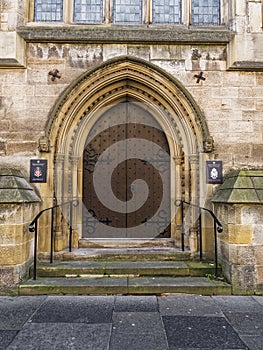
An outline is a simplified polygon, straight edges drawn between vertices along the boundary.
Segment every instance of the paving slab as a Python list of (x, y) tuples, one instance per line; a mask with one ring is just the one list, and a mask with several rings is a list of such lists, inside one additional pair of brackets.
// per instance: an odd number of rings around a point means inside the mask
[(5, 350), (7, 347), (13, 340), (16, 336), (18, 332), (19, 331), (9, 330), (0, 330), (0, 350)]
[[(260, 306), (258, 302), (253, 298), (249, 296), (231, 296), (231, 298), (230, 298), (223, 296), (213, 296), (213, 298), (220, 307), (222, 311), (227, 313), (240, 312), (259, 312)], [(261, 312), (263, 311), (262, 307)]]
[(154, 313), (155, 312), (142, 312), (138, 313), (134, 312), (113, 312), (113, 331), (121, 333), (138, 334), (143, 334), (147, 333), (152, 334), (163, 334), (163, 327), (162, 320), (158, 312)]
[(261, 296), (253, 296), (253, 299), (259, 303), (259, 304), (263, 306), (263, 297)]
[(254, 336), (256, 335), (250, 336), (245, 335), (247, 336), (240, 335), (240, 337), (245, 344), (247, 345), (250, 350), (262, 350), (263, 346), (263, 336)]
[(108, 346), (110, 337), (111, 325), (107, 324), (100, 325), (94, 324), (82, 324), (44, 323), (27, 323), (24, 327), (13, 341), (7, 348), (7, 350), (73, 350), (81, 350), (85, 349), (90, 350), (105, 350)]
[(157, 297), (153, 295), (149, 296), (120, 295), (108, 296), (78, 296), (0, 297), (0, 350), (77, 350), (81, 349), (104, 350), (211, 350), (262, 350), (263, 338), (262, 330), (263, 310), (263, 297), (245, 296), (225, 296), (217, 297), (175, 294)]
[(158, 305), (157, 300), (155, 296), (129, 296), (127, 299), (127, 296), (117, 296), (116, 298), (114, 311), (117, 312), (158, 312)]
[(31, 319), (31, 322), (38, 323), (102, 323), (110, 323), (112, 320), (112, 316), (114, 305), (114, 297), (112, 296), (107, 297), (101, 296), (78, 296), (77, 298), (73, 296), (64, 296), (63, 298), (56, 296), (49, 296), (35, 313)]
[(125, 350), (123, 349), (130, 350), (168, 350), (168, 346), (167, 341), (165, 335), (155, 334), (150, 333), (148, 334), (134, 334), (124, 333), (126, 334), (116, 332), (112, 332), (109, 350)]
[(2, 296), (0, 299), (0, 330), (20, 330), (23, 326), (26, 321), (30, 318), (37, 309), (45, 300), (47, 296), (28, 297), (22, 296), (24, 297), (8, 297)]
[(219, 350), (228, 349), (248, 349), (248, 348), (239, 337), (238, 335), (224, 318), (218, 317), (181, 316), (163, 316), (163, 321), (169, 345), (169, 349), (185, 349), (194, 348)]
[[(229, 322), (233, 328), (237, 330), (240, 334), (244, 335), (248, 335), (263, 336), (263, 312), (256, 313), (254, 312), (248, 312), (244, 313), (238, 312), (234, 312), (230, 313), (225, 313), (226, 316)], [(262, 349), (263, 347), (263, 342), (262, 344)]]
[(219, 316), (223, 317), (224, 316), (220, 308), (213, 299), (209, 296), (190, 296), (192, 297), (180, 295), (176, 297), (167, 295), (167, 296), (158, 297), (159, 310), (161, 315), (166, 316), (178, 315), (201, 316)]

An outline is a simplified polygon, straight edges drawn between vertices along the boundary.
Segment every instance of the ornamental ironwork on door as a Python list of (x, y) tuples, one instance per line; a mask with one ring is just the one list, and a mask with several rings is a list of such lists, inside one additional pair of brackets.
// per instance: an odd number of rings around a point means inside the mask
[(84, 238), (140, 238), (149, 239), (157, 237), (162, 238), (170, 237), (170, 163), (169, 146), (165, 133), (152, 115), (145, 106), (134, 102), (122, 102), (104, 110), (98, 120), (94, 125), (87, 139), (83, 155), (83, 216), (82, 225)]

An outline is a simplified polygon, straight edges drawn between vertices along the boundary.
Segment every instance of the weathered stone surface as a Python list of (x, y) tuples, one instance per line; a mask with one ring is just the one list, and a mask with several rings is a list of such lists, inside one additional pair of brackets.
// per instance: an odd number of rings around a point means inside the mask
[(12, 265), (10, 266), (18, 265), (22, 264), (29, 259), (30, 255), (30, 246), (26, 240), (25, 242), (21, 244), (0, 246), (0, 264), (3, 266), (7, 266)]
[(16, 170), (6, 169), (0, 169), (0, 203), (18, 203), (39, 202), (40, 199), (33, 190), (33, 189), (27, 182), (20, 171)]
[(12, 225), (5, 224), (7, 225), (1, 225), (0, 245), (6, 245), (4, 244), (11, 245), (17, 243), (19, 244), (23, 242), (24, 226)]
[(261, 264), (262, 265), (258, 265), (255, 267), (256, 271), (256, 281), (257, 285), (261, 288), (259, 289), (262, 293), (263, 289), (263, 265)]
[[(18, 265), (9, 265), (11, 266), (6, 265), (2, 265), (0, 269), (0, 284), (5, 287), (11, 286), (9, 287), (11, 287), (19, 283), (20, 283), (27, 273), (29, 268), (29, 261), (27, 261), (23, 263)], [(16, 291), (16, 295), (17, 293), (16, 289), (11, 289), (13, 295)], [(1, 293), (1, 287), (0, 289), (0, 295)]]
[(233, 172), (227, 175), (223, 184), (217, 188), (217, 192), (215, 194), (213, 198), (213, 202), (236, 203), (261, 203), (261, 192), (263, 189), (263, 171), (259, 170), (249, 171), (242, 170)]
[(0, 66), (5, 67), (14, 67), (12, 68), (21, 67), (25, 67), (25, 43), (23, 39), (19, 36), (17, 34), (15, 31), (11, 31), (7, 32), (0, 31), (0, 42), (7, 42), (10, 44), (6, 45), (1, 45), (0, 48)]
[[(245, 205), (237, 204), (216, 204), (216, 209), (217, 215), (222, 215), (227, 218), (227, 222), (224, 226), (224, 231), (218, 235), (219, 240), (218, 245), (219, 256), (225, 276), (234, 284), (233, 293), (252, 293), (255, 291), (261, 292), (262, 288), (262, 258), (263, 254), (262, 247), (262, 205), (256, 204)], [(245, 172), (254, 180), (255, 175), (261, 172), (252, 170)], [(261, 177), (256, 176), (257, 181), (252, 181), (254, 186), (261, 186)], [(246, 283), (250, 283), (250, 287), (246, 287)], [(236, 182), (232, 182), (233, 188)]]
[(142, 28), (122, 26), (104, 28), (106, 27), (87, 27), (83, 26), (73, 27), (59, 27), (55, 28), (49, 27), (28, 27), (20, 27), (18, 30), (19, 35), (27, 41), (30, 42), (72, 42), (76, 43), (80, 42), (87, 43), (114, 43), (127, 42), (138, 43), (151, 42), (158, 43), (173, 42), (181, 43), (194, 42), (206, 44), (215, 42), (218, 43), (228, 43), (233, 36), (232, 31), (222, 30), (211, 31), (201, 30), (203, 31), (194, 30), (166, 28), (158, 28), (158, 30), (149, 27), (147, 28)]
[(236, 294), (250, 294), (254, 292), (255, 290), (255, 274), (254, 267), (250, 265), (249, 266), (243, 265), (244, 266), (233, 265), (231, 270), (231, 280), (233, 284), (233, 293)]
[(253, 225), (253, 243), (256, 245), (263, 245), (263, 224), (257, 224)]
[(238, 225), (233, 225), (229, 224), (228, 227), (228, 231), (229, 235), (228, 239), (229, 243), (238, 244), (248, 244), (252, 243), (252, 226), (250, 225), (246, 225), (242, 224)]

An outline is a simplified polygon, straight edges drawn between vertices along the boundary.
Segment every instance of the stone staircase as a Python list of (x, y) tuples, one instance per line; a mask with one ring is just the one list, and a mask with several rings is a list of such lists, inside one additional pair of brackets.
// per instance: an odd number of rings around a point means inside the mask
[[(190, 257), (189, 252), (182, 252), (170, 247), (132, 248), (121, 248), (116, 249), (110, 248), (99, 249), (93, 248), (85, 248), (77, 249), (70, 253), (66, 251), (55, 253), (55, 261), (51, 264), (46, 261), (40, 261), (37, 266), (37, 279), (33, 281), (32, 277), (19, 285), (19, 295), (40, 295), (44, 294), (53, 295), (64, 294), (69, 295), (120, 294), (124, 295), (131, 294), (137, 295), (175, 293), (182, 293), (204, 295), (224, 295), (231, 294), (231, 287), (228, 283), (214, 278), (215, 268), (213, 263), (193, 261)], [(31, 268), (30, 276), (34, 275)]]

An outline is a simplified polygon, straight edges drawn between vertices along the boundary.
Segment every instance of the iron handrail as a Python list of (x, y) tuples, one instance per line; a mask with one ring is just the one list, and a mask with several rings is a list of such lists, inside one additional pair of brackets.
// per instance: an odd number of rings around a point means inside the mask
[(72, 222), (73, 206), (76, 207), (78, 206), (79, 202), (78, 200), (74, 200), (55, 205), (44, 209), (39, 212), (29, 225), (29, 231), (35, 233), (34, 238), (34, 254), (33, 275), (33, 279), (36, 280), (36, 276), (37, 256), (37, 252), (38, 230), (38, 220), (44, 212), (51, 210), (51, 235), (50, 240), (51, 238), (50, 245), (50, 263), (54, 262), (53, 261), (53, 253), (54, 231), (54, 210), (57, 208), (62, 207), (66, 205), (70, 205), (69, 224), (69, 231), (70, 229), (69, 238), (69, 250), (71, 253), (72, 249)]
[(200, 260), (202, 260), (202, 225), (201, 210), (205, 211), (209, 213), (213, 219), (214, 225), (213, 224), (214, 236), (214, 248), (215, 270), (215, 276), (218, 277), (218, 258), (217, 237), (217, 232), (220, 233), (224, 230), (222, 225), (212, 210), (200, 206), (192, 203), (181, 200), (177, 200), (176, 202), (176, 206), (181, 206), (181, 210), (182, 227), (181, 233), (182, 237), (182, 249), (184, 252), (184, 223), (183, 208), (183, 204), (185, 204), (191, 207), (194, 207), (199, 209), (199, 217), (200, 239), (199, 243), (200, 245)]

